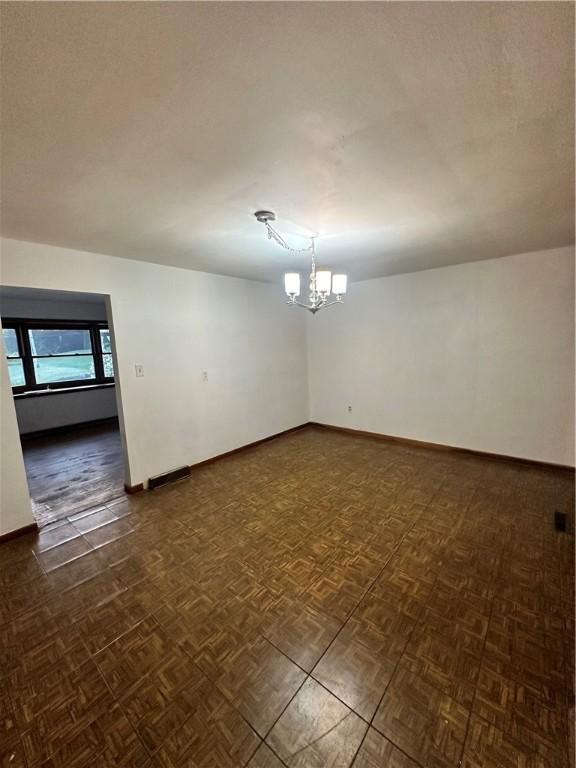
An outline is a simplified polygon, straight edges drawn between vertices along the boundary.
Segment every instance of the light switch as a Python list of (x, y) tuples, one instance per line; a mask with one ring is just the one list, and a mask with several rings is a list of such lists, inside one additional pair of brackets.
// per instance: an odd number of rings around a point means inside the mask
[(203, 370), (202, 373), (202, 381), (208, 381), (208, 372), (205, 370)]
[(144, 375), (144, 369), (143, 365), (137, 364), (135, 366), (135, 373), (136, 377), (143, 377)]

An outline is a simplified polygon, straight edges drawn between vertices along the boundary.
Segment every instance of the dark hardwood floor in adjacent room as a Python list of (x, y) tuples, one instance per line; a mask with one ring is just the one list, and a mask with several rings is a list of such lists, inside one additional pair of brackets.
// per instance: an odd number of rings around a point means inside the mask
[(44, 525), (89, 508), (98, 506), (123, 495), (124, 469), (119, 429), (115, 424), (107, 424), (39, 437), (23, 438), (23, 451), (30, 494), (33, 501), (34, 515), (39, 525)]
[(144, 768), (322, 768), (567, 768), (574, 692), (573, 536), (553, 530), (553, 512), (573, 505), (573, 474), (307, 428), (193, 471), (192, 477), (173, 486), (133, 496), (71, 521), (63, 521), (0, 546), (0, 765), (15, 768), (87, 768), (93, 766)]

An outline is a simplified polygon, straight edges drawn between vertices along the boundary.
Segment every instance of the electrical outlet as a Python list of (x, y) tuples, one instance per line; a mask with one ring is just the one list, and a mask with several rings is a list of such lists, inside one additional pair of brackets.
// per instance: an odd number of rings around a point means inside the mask
[(350, 405), (348, 405), (348, 409), (347, 409), (350, 414), (352, 411), (352, 406)]
[(135, 364), (135, 373), (136, 377), (143, 377), (144, 375), (144, 369), (143, 365), (139, 364)]

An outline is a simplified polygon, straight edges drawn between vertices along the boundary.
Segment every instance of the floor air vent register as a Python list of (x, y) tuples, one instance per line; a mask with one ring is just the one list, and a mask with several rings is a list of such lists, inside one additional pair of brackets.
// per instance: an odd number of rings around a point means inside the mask
[(178, 481), (190, 475), (190, 466), (185, 466), (170, 471), (151, 478), (150, 477), (148, 486), (150, 490), (153, 490), (164, 485)]

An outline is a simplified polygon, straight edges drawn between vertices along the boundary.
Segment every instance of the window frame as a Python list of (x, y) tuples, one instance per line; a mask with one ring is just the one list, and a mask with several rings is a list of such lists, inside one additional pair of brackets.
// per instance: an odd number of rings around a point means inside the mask
[[(14, 330), (15, 334), (18, 351), (18, 357), (10, 357), (7, 353), (5, 356), (8, 365), (8, 360), (19, 360), (21, 363), (25, 381), (26, 381), (26, 365), (24, 360), (22, 340), (21, 339), (21, 335), (18, 327), (7, 322), (2, 324), (2, 330)], [(21, 390), (24, 385), (18, 385), (12, 388), (13, 392)], [(10, 373), (8, 371), (8, 377), (10, 377)]]
[[(16, 394), (82, 387), (92, 387), (105, 384), (113, 384), (115, 380), (114, 376), (110, 377), (105, 376), (100, 331), (101, 329), (109, 330), (108, 322), (102, 321), (46, 320), (14, 318), (2, 318), (2, 329), (15, 329), (20, 357), (23, 367), (25, 379), (25, 385), (12, 387), (12, 392)], [(46, 383), (37, 383), (33, 360), (40, 358), (61, 357), (72, 357), (68, 355), (49, 355), (41, 356), (32, 354), (28, 330), (74, 330), (89, 331), (90, 336), (91, 352), (85, 355), (93, 357), (95, 373), (93, 378), (73, 379), (62, 381)]]

